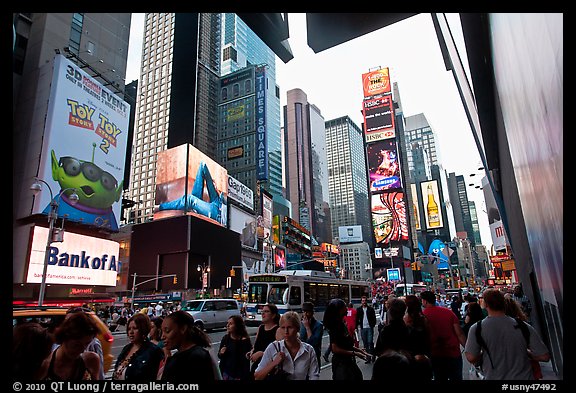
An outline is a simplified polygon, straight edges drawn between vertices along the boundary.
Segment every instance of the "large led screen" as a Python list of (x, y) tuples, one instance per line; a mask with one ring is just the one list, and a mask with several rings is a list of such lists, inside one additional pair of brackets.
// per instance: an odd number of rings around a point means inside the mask
[[(59, 203), (58, 215), (72, 221), (117, 231), (120, 214), (126, 153), (130, 107), (125, 101), (91, 77), (75, 64), (61, 55), (57, 55), (54, 59), (52, 82), (43, 138), (42, 155), (40, 159), (39, 178), (47, 182), (50, 190), (43, 184), (43, 190), (34, 200), (33, 213), (49, 213), (50, 209), (51, 193)], [(76, 204), (71, 203), (69, 197), (74, 192), (79, 198)]]
[[(46, 280), (46, 284), (66, 284), (72, 286), (82, 285), (95, 286), (116, 286), (117, 274), (120, 270), (119, 251), (119, 243), (110, 240), (66, 232), (62, 242), (55, 242), (50, 246)], [(48, 232), (48, 228), (34, 226), (29, 257), (29, 262), (26, 283), (40, 283), (42, 279)]]
[(228, 187), (228, 177), (227, 170), (218, 164), (192, 145), (185, 144), (158, 153), (156, 183), (156, 189), (154, 213), (154, 219), (164, 218), (177, 215), (190, 214), (223, 226), (227, 226), (228, 204), (227, 199)]
[(420, 183), (421, 189), (421, 193), (423, 200), (423, 205), (424, 205), (422, 214), (425, 216), (426, 229), (437, 229), (443, 227), (442, 211), (439, 193), (438, 183), (435, 179), (431, 181), (423, 182)]
[(389, 192), (378, 194), (372, 194), (372, 225), (376, 242), (378, 245), (391, 243), (389, 241), (403, 241), (408, 240), (408, 229), (404, 196), (404, 192)]
[(374, 142), (367, 145), (367, 153), (369, 170), (370, 188), (371, 192), (402, 188), (400, 172), (400, 161), (398, 157), (397, 148), (395, 139)]
[(368, 143), (384, 139), (395, 138), (393, 103), (391, 94), (383, 97), (372, 99), (365, 99), (363, 102), (363, 111), (365, 131), (366, 141)]

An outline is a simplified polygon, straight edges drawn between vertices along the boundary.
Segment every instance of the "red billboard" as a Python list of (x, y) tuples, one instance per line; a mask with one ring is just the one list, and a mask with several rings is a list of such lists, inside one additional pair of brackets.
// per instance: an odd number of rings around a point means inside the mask
[(404, 241), (408, 240), (408, 229), (405, 202), (403, 192), (387, 192), (389, 193), (372, 194), (372, 226), (377, 244), (387, 244), (391, 241)]

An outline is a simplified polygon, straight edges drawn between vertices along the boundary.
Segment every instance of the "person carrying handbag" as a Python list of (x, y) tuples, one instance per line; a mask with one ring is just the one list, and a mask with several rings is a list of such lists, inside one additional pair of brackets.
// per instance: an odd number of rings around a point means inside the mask
[(309, 344), (300, 340), (298, 336), (301, 326), (300, 317), (296, 312), (290, 311), (281, 316), (279, 329), (284, 335), (284, 339), (279, 341), (275, 341), (268, 345), (254, 374), (255, 380), (273, 379), (278, 380), (319, 380), (320, 372), (319, 366), (314, 348)]

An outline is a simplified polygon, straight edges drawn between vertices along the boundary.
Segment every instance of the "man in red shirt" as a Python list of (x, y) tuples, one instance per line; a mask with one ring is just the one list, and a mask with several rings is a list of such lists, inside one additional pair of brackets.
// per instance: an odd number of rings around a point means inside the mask
[(357, 311), (354, 307), (352, 303), (350, 302), (347, 309), (347, 314), (344, 318), (344, 320), (348, 328), (348, 330), (350, 334), (354, 339), (355, 344), (353, 345), (357, 347), (359, 344), (357, 333), (356, 331), (357, 327), (356, 319), (357, 315)]
[(430, 291), (425, 291), (420, 294), (423, 307), (423, 312), (427, 319), (430, 331), (431, 345), (431, 359), (434, 376), (434, 380), (462, 380), (462, 374), (463, 362), (460, 349), (460, 345), (465, 346), (466, 342), (466, 338), (463, 332), (457, 317), (450, 309), (436, 306), (436, 297), (434, 293)]

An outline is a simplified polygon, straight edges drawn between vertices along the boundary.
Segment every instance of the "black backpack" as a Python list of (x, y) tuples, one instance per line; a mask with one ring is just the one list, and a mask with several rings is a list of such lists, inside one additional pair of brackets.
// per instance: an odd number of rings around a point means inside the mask
[[(481, 335), (481, 331), (482, 331), (481, 327), (482, 319), (475, 324), (477, 325), (475, 334), (477, 342), (481, 349), (487, 354), (491, 364), (491, 365), (494, 370), (494, 366), (489, 352), (486, 344)], [(514, 318), (517, 323), (514, 327), (516, 329), (520, 329), (525, 340), (527, 346), (529, 346), (530, 340), (530, 332), (525, 322), (517, 318)], [(475, 366), (482, 368), (482, 359)]]

